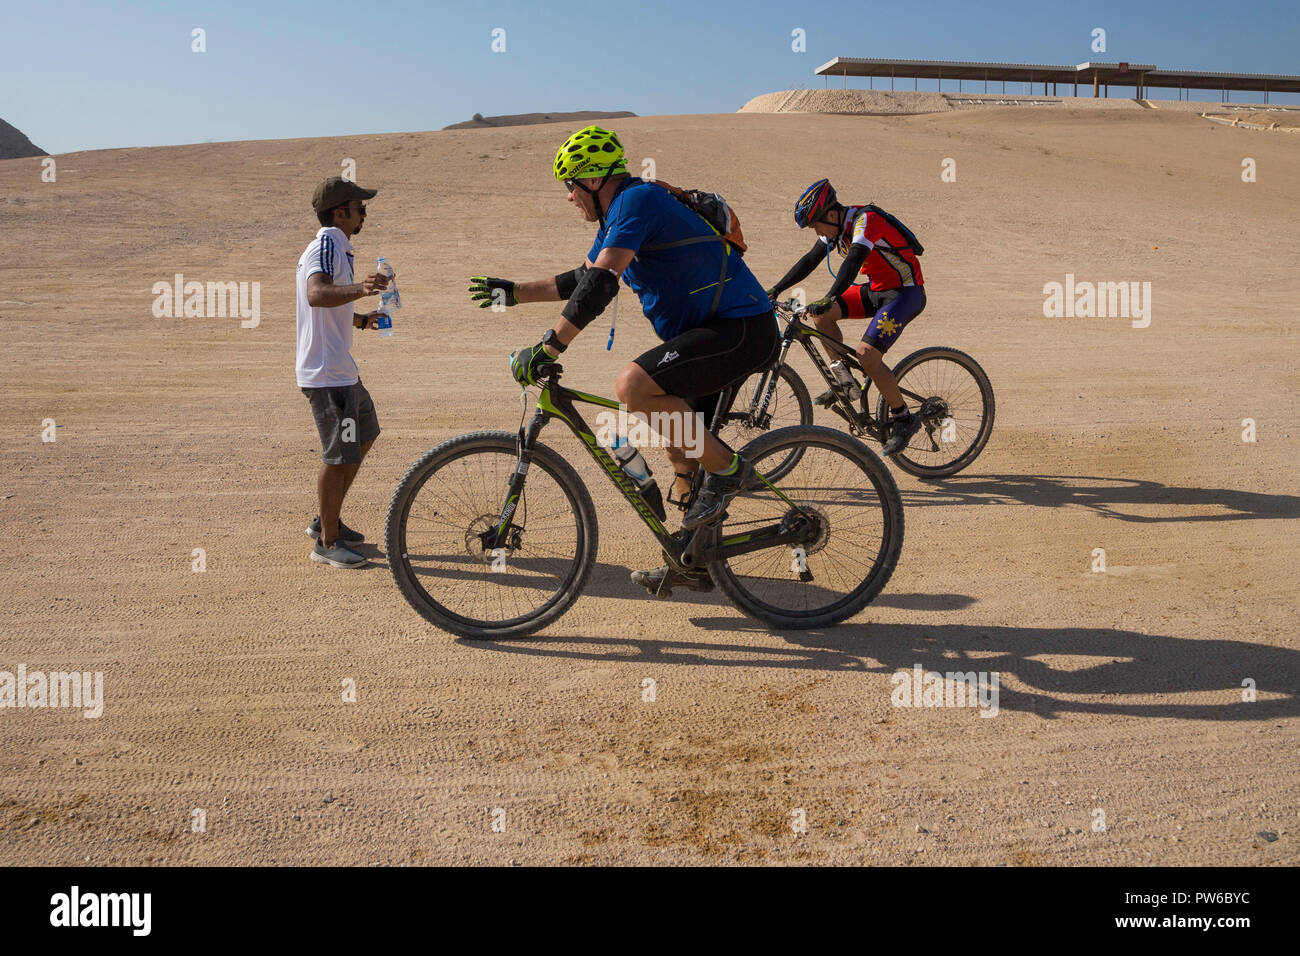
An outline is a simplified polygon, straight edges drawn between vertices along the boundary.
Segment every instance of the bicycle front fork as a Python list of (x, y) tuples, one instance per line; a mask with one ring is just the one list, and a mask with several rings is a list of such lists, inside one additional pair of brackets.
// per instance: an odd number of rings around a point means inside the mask
[(494, 525), (481, 536), (485, 550), (489, 551), (502, 547), (505, 542), (512, 541), (511, 522), (522, 496), (526, 477), (531, 463), (533, 447), (542, 428), (550, 417), (548, 413), (538, 410), (525, 428), (521, 425), (517, 437), (517, 465), (508, 483), (505, 501)]

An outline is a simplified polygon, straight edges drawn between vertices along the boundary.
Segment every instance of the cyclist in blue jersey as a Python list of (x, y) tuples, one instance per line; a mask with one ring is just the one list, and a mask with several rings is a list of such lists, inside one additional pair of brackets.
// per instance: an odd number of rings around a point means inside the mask
[[(574, 270), (534, 281), (519, 282), (482, 276), (471, 279), (471, 297), (481, 305), (567, 301), (560, 317), (537, 345), (519, 351), (512, 368), (521, 384), (535, 383), (537, 372), (564, 351), (579, 332), (604, 311), (618, 292), (620, 279), (638, 296), (643, 312), (663, 342), (626, 364), (616, 382), (617, 397), (633, 413), (679, 416), (683, 424), (696, 413), (712, 414), (719, 392), (773, 362), (780, 342), (777, 324), (766, 293), (735, 250), (704, 219), (661, 186), (628, 175), (623, 147), (614, 133), (591, 125), (570, 136), (557, 151), (553, 170), (584, 221), (600, 224), (584, 263)], [(721, 520), (727, 505), (754, 475), (752, 466), (712, 434), (704, 433), (699, 463), (707, 473), (694, 502), (681, 520), (687, 530)], [(696, 590), (713, 589), (706, 570), (685, 575), (665, 567), (633, 573), (633, 581), (658, 594), (679, 583)], [(667, 447), (666, 451), (676, 473), (678, 497), (688, 490), (694, 469), (682, 447)]]

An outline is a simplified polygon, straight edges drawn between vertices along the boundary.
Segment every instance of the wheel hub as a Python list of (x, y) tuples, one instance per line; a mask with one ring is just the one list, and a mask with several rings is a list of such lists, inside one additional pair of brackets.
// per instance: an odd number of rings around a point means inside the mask
[(828, 543), (830, 531), (829, 515), (820, 506), (800, 504), (797, 509), (791, 509), (783, 516), (781, 527), (783, 531), (790, 530), (799, 525), (806, 527), (811, 522), (814, 526), (808, 529), (809, 538), (800, 544), (807, 556), (821, 551)]
[[(465, 549), (467, 554), (482, 564), (491, 565), (496, 556), (492, 553), (493, 549), (487, 546), (499, 521), (499, 515), (485, 514), (474, 519), (467, 528), (465, 535)], [(521, 546), (522, 532), (518, 526), (512, 526), (506, 534), (506, 539), (502, 547), (506, 554), (511, 554)]]
[(940, 397), (934, 396), (924, 400), (919, 410), (920, 416), (926, 420), (941, 420), (950, 416), (947, 402)]

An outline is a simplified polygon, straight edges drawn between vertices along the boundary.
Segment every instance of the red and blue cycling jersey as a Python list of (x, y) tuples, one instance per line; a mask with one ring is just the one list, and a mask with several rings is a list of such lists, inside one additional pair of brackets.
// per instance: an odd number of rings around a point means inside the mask
[(867, 247), (868, 253), (859, 272), (869, 278), (871, 292), (925, 285), (917, 256), (912, 251), (905, 237), (882, 216), (861, 206), (847, 206), (844, 216), (844, 223), (840, 236), (834, 239), (822, 239), (829, 248), (846, 255), (851, 245), (857, 244)]

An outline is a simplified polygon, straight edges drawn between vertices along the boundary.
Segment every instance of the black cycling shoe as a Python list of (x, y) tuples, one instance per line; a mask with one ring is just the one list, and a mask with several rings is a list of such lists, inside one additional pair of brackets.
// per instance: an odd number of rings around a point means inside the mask
[(913, 412), (904, 417), (895, 419), (891, 416), (889, 424), (889, 436), (882, 448), (882, 454), (886, 456), (894, 455), (907, 447), (909, 441), (920, 429), (922, 425), (922, 418), (917, 414)]
[(691, 530), (720, 519), (730, 501), (753, 481), (755, 473), (753, 466), (741, 457), (736, 473), (726, 476), (711, 473), (707, 475), (693, 504), (683, 517), (681, 527), (685, 530)]
[(652, 596), (671, 597), (673, 585), (680, 585), (696, 591), (707, 592), (714, 590), (713, 580), (703, 568), (696, 572), (681, 572), (671, 568), (666, 564), (655, 569), (632, 572), (631, 577), (633, 582), (646, 588)]
[(828, 389), (813, 400), (813, 404), (818, 406), (827, 407), (834, 405), (837, 399), (834, 389)]

